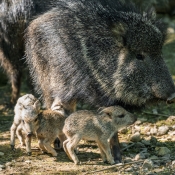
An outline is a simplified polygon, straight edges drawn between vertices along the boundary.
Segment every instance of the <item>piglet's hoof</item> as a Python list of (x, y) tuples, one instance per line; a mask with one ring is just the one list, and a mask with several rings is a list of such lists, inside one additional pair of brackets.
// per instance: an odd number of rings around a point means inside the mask
[(30, 156), (31, 156), (32, 153), (31, 152), (27, 152), (27, 155)]
[(10, 145), (12, 150), (15, 151), (16, 151), (16, 149), (14, 145)]

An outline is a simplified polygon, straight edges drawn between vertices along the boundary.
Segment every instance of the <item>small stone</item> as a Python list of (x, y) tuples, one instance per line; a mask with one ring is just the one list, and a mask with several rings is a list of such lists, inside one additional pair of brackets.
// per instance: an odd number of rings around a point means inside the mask
[(150, 145), (150, 140), (142, 140), (141, 142), (145, 145), (147, 146)]
[(148, 131), (149, 133), (151, 128), (150, 126), (145, 126), (143, 130), (142, 129), (142, 133), (147, 135)]
[(118, 131), (122, 134), (126, 134), (128, 131), (128, 129), (127, 128), (123, 128)]
[(134, 160), (138, 161), (137, 160), (141, 159), (145, 159), (145, 157), (144, 153), (140, 152), (142, 153), (137, 154), (134, 159)]
[(140, 148), (144, 148), (146, 146), (142, 143), (140, 142), (136, 142), (138, 143), (135, 143), (135, 147)]
[(130, 141), (135, 142), (139, 142), (141, 140), (141, 136), (139, 132), (134, 133), (136, 134), (131, 135), (130, 140)]
[(174, 136), (175, 135), (175, 131), (169, 131), (168, 134), (170, 136)]
[(133, 161), (130, 157), (126, 157), (128, 158), (125, 158), (124, 163), (128, 163)]
[(158, 129), (157, 135), (161, 136), (162, 135), (166, 134), (169, 130), (169, 127), (165, 125), (166, 126), (160, 126)]
[(0, 165), (0, 168), (3, 169), (6, 167), (4, 165)]
[(156, 156), (154, 155), (149, 158), (152, 160), (160, 159)]
[(142, 165), (144, 169), (149, 169), (153, 168), (154, 165), (152, 160), (150, 159), (146, 159), (143, 164), (144, 165)]
[(162, 156), (163, 156), (170, 153), (171, 151), (166, 147), (156, 147), (155, 149), (157, 153), (157, 155)]
[(154, 127), (150, 129), (150, 134), (152, 135), (156, 135), (157, 133), (157, 129), (155, 125)]
[(160, 159), (166, 160), (170, 160), (170, 154), (167, 154), (165, 155)]
[(170, 34), (174, 34), (175, 32), (174, 28), (172, 27), (168, 27), (167, 29), (167, 33)]
[(136, 125), (135, 124), (134, 128), (136, 132), (139, 132), (141, 129), (141, 127)]
[(154, 109), (152, 110), (153, 114), (158, 114), (158, 113), (157, 109)]
[(4, 156), (4, 153), (2, 152), (0, 152), (0, 156)]
[(11, 166), (12, 166), (13, 163), (11, 162), (7, 162), (5, 165), (6, 167)]
[(173, 166), (175, 166), (175, 160), (173, 160), (172, 163)]
[(126, 167), (125, 171), (129, 172), (133, 171), (133, 168), (131, 167), (127, 168)]
[(167, 121), (175, 121), (175, 116), (169, 116), (167, 119)]
[(26, 160), (25, 163), (27, 163), (31, 164), (31, 161), (30, 160)]
[(139, 118), (138, 120), (142, 122), (142, 123), (147, 121), (147, 119), (145, 118)]
[(138, 120), (135, 122), (135, 125), (139, 125), (142, 124), (142, 121)]

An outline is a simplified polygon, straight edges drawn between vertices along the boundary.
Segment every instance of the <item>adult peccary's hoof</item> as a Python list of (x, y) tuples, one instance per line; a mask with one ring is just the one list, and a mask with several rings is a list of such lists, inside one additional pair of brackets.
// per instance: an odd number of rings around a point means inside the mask
[(16, 151), (16, 149), (14, 145), (10, 145), (12, 150), (15, 151)]
[(31, 152), (27, 152), (27, 155), (30, 156), (31, 156), (32, 153)]

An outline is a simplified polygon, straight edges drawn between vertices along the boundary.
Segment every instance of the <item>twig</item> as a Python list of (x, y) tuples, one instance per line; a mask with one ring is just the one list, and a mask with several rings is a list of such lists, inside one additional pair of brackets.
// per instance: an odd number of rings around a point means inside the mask
[(145, 114), (153, 115), (160, 116), (169, 117), (169, 115), (160, 114), (156, 114), (147, 112), (142, 112)]
[(119, 164), (113, 165), (107, 168), (102, 169), (94, 171), (87, 172), (82, 175), (85, 175), (90, 174), (102, 171), (108, 170), (116, 167), (120, 167), (123, 166), (124, 168), (124, 166), (136, 163), (140, 163), (145, 161), (143, 160), (139, 160), (141, 161), (136, 161), (123, 164)]
[(135, 145), (135, 143), (133, 143), (124, 148), (121, 150), (123, 151)]

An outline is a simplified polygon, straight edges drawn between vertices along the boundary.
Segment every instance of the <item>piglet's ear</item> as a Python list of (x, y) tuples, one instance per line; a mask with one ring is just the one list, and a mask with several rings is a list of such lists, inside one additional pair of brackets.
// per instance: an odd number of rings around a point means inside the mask
[(38, 100), (33, 104), (35, 105), (33, 105), (35, 109), (39, 111), (41, 107), (41, 104), (39, 100)]
[(107, 116), (112, 119), (112, 113), (111, 109), (107, 108), (105, 108), (99, 112), (99, 114), (103, 114), (103, 115)]

